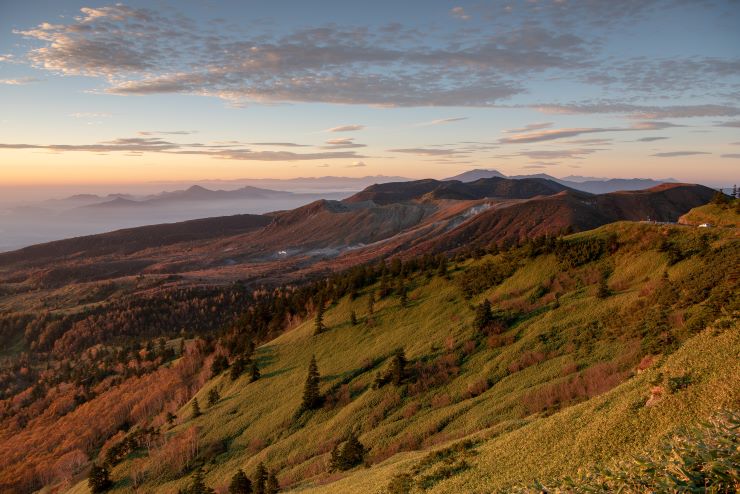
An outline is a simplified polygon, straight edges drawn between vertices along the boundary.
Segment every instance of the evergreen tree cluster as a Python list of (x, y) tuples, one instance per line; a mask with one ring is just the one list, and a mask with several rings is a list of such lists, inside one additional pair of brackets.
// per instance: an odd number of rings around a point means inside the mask
[(336, 444), (331, 453), (329, 471), (345, 471), (363, 463), (367, 452), (366, 448), (359, 440), (355, 433), (351, 432), (345, 442)]
[(222, 354), (219, 354), (215, 356), (211, 365), (211, 373), (214, 377), (220, 374), (224, 371), (229, 368), (229, 364), (227, 356)]
[(374, 388), (379, 388), (387, 384), (392, 384), (398, 386), (402, 384), (407, 377), (407, 361), (404, 349), (402, 348), (398, 348), (394, 352), (387, 369), (383, 374), (378, 374), (375, 379), (373, 385)]

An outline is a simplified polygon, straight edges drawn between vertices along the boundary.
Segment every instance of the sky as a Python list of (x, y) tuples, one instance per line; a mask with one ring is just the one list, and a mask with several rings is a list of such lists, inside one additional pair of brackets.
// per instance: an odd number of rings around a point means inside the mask
[(550, 0), (449, 2), (429, 1), (158, 1), (116, 3), (56, 0), (0, 0), (0, 187), (72, 184), (112, 184), (219, 179), (386, 175), (441, 178), (477, 168), (497, 169), (507, 174), (545, 173), (556, 176), (673, 178), (709, 184), (732, 184), (738, 180), (740, 153), (740, 1)]

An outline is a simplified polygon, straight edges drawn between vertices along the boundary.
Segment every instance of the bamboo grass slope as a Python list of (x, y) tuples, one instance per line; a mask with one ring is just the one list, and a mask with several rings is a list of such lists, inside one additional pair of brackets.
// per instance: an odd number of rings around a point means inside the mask
[[(455, 258), (436, 271), (413, 271), (378, 281), (344, 297), (327, 301), (320, 318), (310, 317), (256, 350), (251, 357), (260, 370), (256, 379), (247, 372), (233, 380), (228, 370), (214, 375), (178, 413), (170, 426), (158, 419), (166, 445), (138, 449), (110, 468), (114, 492), (148, 492), (175, 493), (189, 485), (193, 472), (202, 467), (205, 484), (223, 493), (239, 469), (251, 477), (260, 463), (276, 475), (283, 491), (310, 493), (422, 493), (487, 492), (527, 487), (553, 479), (577, 478), (578, 471), (657, 452), (665, 440), (684, 427), (700, 424), (722, 411), (736, 411), (740, 398), (740, 309), (737, 286), (740, 250), (736, 229), (705, 229), (622, 222), (555, 241), (533, 241), (518, 248)], [(346, 470), (331, 469), (332, 450), (355, 434), (365, 451), (363, 464)], [(303, 390), (312, 356), (318, 366), (321, 405), (302, 407)], [(157, 462), (172, 462), (163, 449), (192, 440), (192, 456), (178, 472), (157, 467)], [(69, 492), (87, 492), (87, 481), (79, 481)], [(397, 349), (403, 349), (405, 364), (398, 364)], [(201, 415), (192, 414), (194, 400), (199, 402)]]

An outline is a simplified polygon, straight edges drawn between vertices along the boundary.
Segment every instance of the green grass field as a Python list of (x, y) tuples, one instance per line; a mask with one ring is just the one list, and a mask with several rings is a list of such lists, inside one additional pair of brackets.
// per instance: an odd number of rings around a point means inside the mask
[[(392, 478), (409, 474), (413, 492), (487, 492), (576, 473), (580, 468), (603, 464), (656, 448), (661, 441), (684, 426), (695, 424), (722, 409), (737, 409), (740, 392), (740, 330), (736, 310), (724, 313), (707, 328), (684, 337), (672, 350), (648, 357), (633, 329), (644, 324), (631, 308), (648, 307), (665, 271), (674, 283), (692, 279), (703, 266), (692, 256), (671, 266), (657, 246), (669, 228), (619, 222), (572, 238), (598, 238), (613, 233), (620, 239), (619, 250), (596, 261), (565, 271), (553, 253), (521, 260), (521, 266), (505, 281), (466, 301), (456, 281), (465, 269), (503, 256), (452, 263), (449, 279), (417, 273), (406, 281), (410, 301), (404, 309), (395, 294), (376, 302), (372, 318), (367, 313), (367, 288), (352, 302), (346, 296), (329, 307), (324, 317), (328, 330), (315, 336), (313, 319), (303, 322), (255, 351), (262, 377), (251, 384), (247, 374), (232, 382), (227, 371), (209, 381), (196, 395), (204, 414), (192, 419), (190, 403), (183, 407), (173, 428), (162, 427), (170, 437), (196, 426), (207, 485), (223, 489), (239, 467), (251, 475), (260, 461), (276, 471), (285, 490), (309, 493), (386, 493)], [(377, 372), (385, 370), (389, 355), (402, 346), (412, 367), (429, 364), (437, 381), (430, 385), (372, 387)], [(329, 451), (352, 430), (369, 450), (366, 465), (341, 473), (328, 473)], [(336, 404), (296, 417), (310, 356), (317, 357), (323, 394), (333, 389), (331, 402)], [(519, 316), (501, 335), (481, 336), (473, 327), (474, 307), (487, 297), (496, 309), (513, 311)], [(175, 493), (189, 482), (189, 476), (147, 475), (138, 492)], [(130, 492), (132, 467), (147, 455), (144, 450), (117, 465), (111, 472), (116, 492)], [(676, 305), (669, 312), (668, 322), (677, 333), (697, 307)], [(588, 389), (571, 400), (552, 401), (549, 396), (569, 386)], [(689, 375), (690, 385), (671, 394), (667, 387), (669, 378)], [(607, 270), (610, 296), (597, 298), (598, 279)], [(710, 244), (716, 247), (733, 241), (733, 231), (718, 232)], [(221, 399), (209, 408), (206, 397), (212, 388), (218, 388)], [(697, 236), (700, 231), (675, 227), (676, 235)], [(74, 486), (70, 492), (87, 492), (84, 481)], [(351, 310), (356, 312), (360, 324), (349, 324)], [(430, 452), (452, 447), (449, 451), (430, 456)]]

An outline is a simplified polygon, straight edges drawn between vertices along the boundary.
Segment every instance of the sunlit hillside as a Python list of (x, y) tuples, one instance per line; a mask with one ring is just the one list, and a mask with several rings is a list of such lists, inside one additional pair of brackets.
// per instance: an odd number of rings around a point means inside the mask
[[(412, 264), (389, 265), (380, 280), (353, 293), (330, 300), (323, 319), (326, 329), (318, 334), (313, 316), (253, 352), (261, 377), (252, 383), (249, 371), (233, 380), (228, 369), (209, 379), (195, 395), (203, 415), (193, 417), (192, 400), (177, 410), (172, 426), (160, 415), (118, 435), (116, 441), (142, 433), (144, 426), (155, 425), (153, 447), (138, 446), (112, 463), (113, 492), (128, 492), (135, 484), (140, 492), (176, 492), (189, 484), (193, 470), (202, 465), (207, 486), (224, 489), (239, 468), (252, 475), (260, 462), (275, 473), (283, 489), (304, 492), (486, 492), (574, 475), (580, 468), (604, 465), (654, 450), (683, 426), (692, 425), (737, 406), (740, 352), (737, 281), (739, 250), (735, 231), (618, 223), (556, 241), (540, 240), (507, 251), (451, 260), (446, 270), (433, 265), (416, 271)], [(330, 452), (353, 431), (367, 450), (363, 464), (344, 471), (330, 471)], [(318, 409), (299, 412), (310, 357), (317, 358), (323, 403)], [(408, 361), (399, 383), (385, 377), (400, 347)], [(85, 492), (87, 481), (81, 481), (71, 492)], [(493, 311), (485, 317), (482, 303), (489, 300)], [(377, 299), (370, 315), (368, 300), (371, 293)], [(222, 348), (232, 364), (238, 356)], [(208, 405), (211, 391), (218, 390), (218, 398)]]

